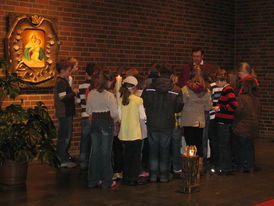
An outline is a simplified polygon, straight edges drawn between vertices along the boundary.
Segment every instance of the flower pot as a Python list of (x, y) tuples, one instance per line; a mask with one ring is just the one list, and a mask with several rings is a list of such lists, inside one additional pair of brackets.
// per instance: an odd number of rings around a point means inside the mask
[(6, 160), (1, 166), (0, 164), (0, 182), (2, 189), (16, 189), (23, 188), (26, 186), (26, 182), (28, 165), (27, 163), (19, 163), (15, 161), (10, 160)]

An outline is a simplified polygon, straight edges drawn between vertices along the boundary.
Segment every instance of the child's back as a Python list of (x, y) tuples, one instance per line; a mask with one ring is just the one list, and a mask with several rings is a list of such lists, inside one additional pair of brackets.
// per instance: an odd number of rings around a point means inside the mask
[(142, 135), (141, 131), (140, 120), (139, 108), (142, 106), (143, 102), (142, 98), (139, 97), (135, 95), (130, 95), (129, 98), (129, 104), (127, 105), (123, 105), (122, 102), (118, 102), (121, 109), (121, 123), (119, 135), (119, 139), (122, 140), (128, 141), (133, 140), (142, 139)]

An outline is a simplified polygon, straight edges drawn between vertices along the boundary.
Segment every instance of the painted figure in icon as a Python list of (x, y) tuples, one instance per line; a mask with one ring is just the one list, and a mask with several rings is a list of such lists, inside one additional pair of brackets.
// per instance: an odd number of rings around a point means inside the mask
[(24, 52), (24, 62), (27, 66), (32, 67), (44, 67), (45, 65), (44, 61), (45, 55), (45, 54), (42, 47), (41, 49), (41, 39), (37, 38), (38, 37), (34, 34), (33, 34), (30, 39), (28, 43), (25, 45)]

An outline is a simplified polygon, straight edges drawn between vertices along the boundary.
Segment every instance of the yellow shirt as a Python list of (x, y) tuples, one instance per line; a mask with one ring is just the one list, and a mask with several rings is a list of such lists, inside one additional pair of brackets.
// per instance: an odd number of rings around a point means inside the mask
[(135, 95), (130, 95), (129, 98), (129, 103), (128, 105), (124, 105), (122, 104), (122, 100), (123, 99), (119, 98), (118, 103), (121, 109), (121, 122), (119, 134), (118, 136), (120, 140), (125, 141), (131, 141), (138, 140), (142, 139), (142, 136), (140, 122), (139, 108), (143, 103), (143, 99)]

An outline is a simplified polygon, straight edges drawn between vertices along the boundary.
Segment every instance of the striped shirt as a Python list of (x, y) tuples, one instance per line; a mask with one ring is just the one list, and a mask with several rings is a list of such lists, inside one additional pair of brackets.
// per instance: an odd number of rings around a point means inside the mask
[(90, 80), (86, 80), (84, 83), (79, 85), (79, 92), (77, 96), (77, 103), (80, 104), (81, 108), (81, 114), (82, 118), (85, 117), (89, 117), (89, 116), (86, 112), (86, 105), (87, 95), (89, 91), (88, 90), (90, 86)]
[(234, 91), (234, 89), (228, 84), (226, 84), (223, 89), (221, 93), (221, 95), (218, 102), (218, 107), (219, 105), (220, 109), (216, 114), (216, 118), (219, 122), (228, 123), (232, 123), (232, 122), (234, 118), (234, 112), (238, 106), (238, 102), (236, 101), (236, 97)]
[[(211, 90), (211, 94), (213, 106), (217, 106), (218, 104), (219, 98), (221, 95), (223, 88), (224, 87), (218, 87), (215, 82), (210, 84)], [(215, 117), (216, 111), (212, 109), (212, 110), (209, 111), (210, 119), (210, 120), (215, 119)]]

